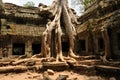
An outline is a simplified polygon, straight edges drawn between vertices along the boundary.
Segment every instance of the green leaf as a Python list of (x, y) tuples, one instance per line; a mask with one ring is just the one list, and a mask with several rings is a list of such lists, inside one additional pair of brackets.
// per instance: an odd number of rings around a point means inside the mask
[(26, 7), (34, 7), (35, 3), (31, 1), (28, 1), (27, 3), (22, 6)]

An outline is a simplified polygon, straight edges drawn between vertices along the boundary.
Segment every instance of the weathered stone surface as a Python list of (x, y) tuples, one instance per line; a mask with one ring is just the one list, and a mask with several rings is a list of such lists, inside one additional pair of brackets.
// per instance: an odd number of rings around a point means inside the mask
[(29, 61), (24, 64), (27, 66), (34, 66), (35, 65), (35, 61)]
[(68, 75), (61, 75), (63, 74), (59, 75), (59, 77), (55, 80), (67, 80)]
[(67, 66), (69, 65), (65, 62), (43, 62), (43, 66)]
[(4, 73), (13, 72), (22, 72), (27, 71), (27, 67), (23, 66), (9, 66), (7, 67), (0, 67), (0, 73)]
[(11, 65), (10, 64), (10, 62), (0, 62), (0, 67), (3, 66)]
[(0, 0), (0, 16), (1, 16), (3, 9), (3, 4), (2, 0)]
[(98, 73), (100, 72), (105, 73), (109, 74), (107, 73), (111, 74), (111, 73), (115, 75), (118, 74), (120, 74), (120, 68), (118, 67), (109, 66), (99, 65), (94, 66), (97, 68), (95, 69), (99, 72)]
[(91, 75), (95, 75), (96, 73), (96, 71), (94, 65), (93, 66), (80, 64), (73, 64), (72, 67), (74, 70), (80, 72), (82, 74)]
[(54, 75), (55, 72), (53, 70), (49, 69), (47, 71), (48, 75)]
[(49, 76), (46, 76), (42, 79), (45, 80), (52, 80)]
[(48, 69), (57, 70), (61, 70), (59, 71), (63, 70), (68, 69), (69, 65), (65, 62), (43, 62), (43, 68), (47, 70)]

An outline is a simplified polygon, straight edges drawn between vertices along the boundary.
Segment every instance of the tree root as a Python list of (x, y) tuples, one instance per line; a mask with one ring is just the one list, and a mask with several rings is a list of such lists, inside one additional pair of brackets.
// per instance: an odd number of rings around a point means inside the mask
[[(64, 26), (66, 30), (66, 33), (69, 39), (70, 46), (69, 47), (69, 56), (73, 58), (79, 58), (79, 56), (76, 56), (73, 51), (74, 49), (74, 45), (75, 35), (77, 34), (76, 31), (75, 26), (76, 28), (77, 24), (80, 24), (77, 22), (77, 18), (76, 16), (73, 12), (68, 6), (68, 1), (66, 0), (54, 0), (54, 1), (51, 6), (45, 8), (41, 6), (40, 7), (40, 11), (42, 12), (47, 11), (53, 14), (52, 17), (52, 19), (48, 22), (46, 26), (46, 30), (44, 32), (42, 38), (43, 36), (42, 41), (42, 49), (41, 47), (43, 55), (45, 55), (46, 58), (47, 54), (55, 53), (56, 52), (57, 54), (56, 59), (57, 63), (59, 61), (65, 61), (63, 57), (62, 50), (62, 43), (61, 38), (63, 33), (62, 32), (61, 26)], [(55, 31), (53, 34), (52, 31), (55, 30)], [(55, 48), (54, 50), (56, 51), (53, 51), (53, 49), (54, 47)], [(52, 39), (52, 38), (55, 40), (54, 42)], [(63, 21), (63, 23), (60, 22)], [(48, 50), (49, 47), (49, 52)]]
[(64, 58), (62, 54), (62, 52), (58, 54), (57, 53), (56, 62), (60, 62), (59, 61), (65, 62)]
[(28, 70), (38, 70), (42, 68), (42, 66), (40, 65), (38, 66), (10, 66), (4, 67), (0, 67), (0, 73), (4, 73), (15, 72), (24, 72)]
[(108, 63), (109, 62), (106, 58), (106, 56), (100, 56), (100, 58), (103, 62), (104, 63)]
[(80, 57), (76, 55), (72, 52), (70, 54), (69, 52), (69, 56), (73, 58), (78, 59)]
[(71, 57), (77, 59), (80, 57), (76, 55), (75, 54), (71, 48), (69, 51), (69, 57)]

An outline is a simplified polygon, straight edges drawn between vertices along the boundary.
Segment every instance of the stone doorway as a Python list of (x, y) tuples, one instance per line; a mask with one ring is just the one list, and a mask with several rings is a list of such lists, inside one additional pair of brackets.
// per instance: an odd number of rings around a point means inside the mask
[(100, 52), (103, 51), (104, 51), (104, 42), (102, 38), (98, 38), (98, 47)]
[(67, 56), (68, 55), (69, 47), (69, 42), (62, 42), (62, 51), (64, 56)]
[(32, 47), (33, 56), (35, 54), (39, 54), (41, 51), (41, 44), (34, 44), (33, 42)]

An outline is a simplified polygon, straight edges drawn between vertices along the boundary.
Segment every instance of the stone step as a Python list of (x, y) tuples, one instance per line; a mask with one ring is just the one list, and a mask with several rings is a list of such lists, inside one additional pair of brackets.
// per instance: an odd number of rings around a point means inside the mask
[(102, 64), (102, 63), (100, 59), (92, 59), (90, 60), (83, 60), (78, 62), (78, 64), (89, 65), (98, 65)]
[(89, 56), (80, 56), (79, 58), (80, 62), (82, 60), (87, 60), (96, 59), (100, 59), (99, 56), (91, 55)]
[(65, 70), (69, 68), (69, 65), (65, 62), (43, 62), (42, 64), (44, 69), (47, 70), (47, 69), (51, 69), (56, 71), (57, 70), (58, 71)]
[(96, 73), (95, 66), (93, 65), (94, 66), (80, 64), (69, 64), (72, 66), (70, 66), (72, 70), (76, 71), (81, 74), (91, 75), (95, 75)]
[(120, 67), (107, 66), (103, 65), (96, 65), (95, 68), (98, 73), (110, 74), (108, 75), (112, 74), (113, 75), (114, 73), (114, 75), (119, 74), (120, 74)]

